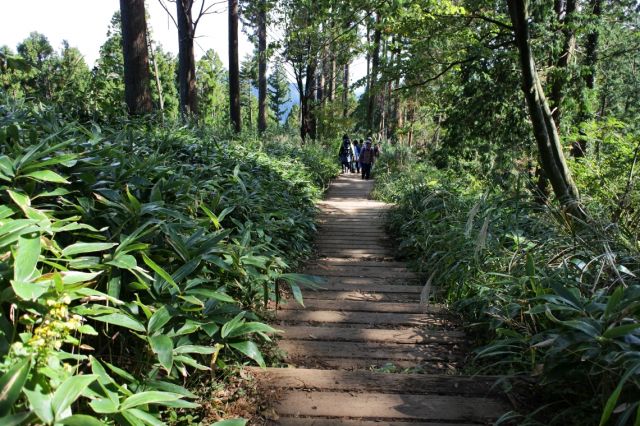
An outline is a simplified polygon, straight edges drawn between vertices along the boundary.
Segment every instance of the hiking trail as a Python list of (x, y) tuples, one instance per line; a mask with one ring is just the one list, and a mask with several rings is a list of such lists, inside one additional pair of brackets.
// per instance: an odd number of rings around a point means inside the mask
[(252, 369), (264, 387), (273, 391), (276, 398), (273, 425), (395, 425), (464, 426), (491, 423), (510, 408), (499, 395), (499, 386), (493, 387), (496, 377), (454, 375), (467, 353), (464, 334), (455, 318), (442, 306), (429, 304), (426, 308), (420, 304), (421, 285), (405, 264), (394, 259), (394, 250), (383, 227), (385, 210), (391, 205), (369, 199), (374, 181), (361, 180), (358, 174), (342, 175), (332, 183), (324, 200), (320, 202), (319, 230), (316, 241), (317, 258), (309, 263), (303, 272), (327, 278), (322, 290), (303, 290), (305, 308), (291, 300), (280, 306), (273, 326), (285, 332), (277, 346), (287, 354), (285, 360), (291, 368)]

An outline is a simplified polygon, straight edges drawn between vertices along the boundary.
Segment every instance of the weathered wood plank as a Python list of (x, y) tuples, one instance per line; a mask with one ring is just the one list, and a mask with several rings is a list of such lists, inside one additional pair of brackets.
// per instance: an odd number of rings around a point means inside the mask
[(477, 396), (500, 395), (501, 391), (500, 386), (496, 384), (500, 377), (495, 376), (484, 376), (466, 377), (462, 376), (386, 373), (367, 371), (321, 370), (314, 369), (270, 368), (264, 369), (253, 367), (248, 369), (260, 380), (278, 388), (345, 391), (364, 391), (380, 393), (397, 393), (455, 395)]
[(347, 324), (367, 324), (373, 326), (436, 326), (448, 324), (452, 321), (446, 317), (441, 316), (417, 314), (362, 312), (355, 312), (324, 310), (279, 310), (276, 315), (276, 319), (280, 321), (295, 322), (322, 323)]
[(460, 344), (464, 343), (464, 333), (457, 330), (434, 330), (414, 328), (408, 329), (399, 329), (360, 328), (358, 327), (348, 328), (291, 325), (277, 327), (284, 332), (283, 338), (289, 340), (332, 341), (365, 342), (373, 342), (407, 344), (421, 344), (428, 343), (451, 344)]
[(337, 291), (323, 290), (313, 291), (309, 290), (303, 291), (303, 295), (304, 299), (319, 299), (327, 301), (328, 304), (335, 300), (369, 301), (392, 302), (415, 302), (420, 298), (416, 293), (408, 292), (381, 292), (362, 290), (358, 289), (353, 291)]
[(284, 393), (276, 406), (276, 412), (296, 416), (331, 416), (353, 418), (383, 419), (387, 418), (398, 419), (413, 419), (427, 421), (480, 421), (495, 420), (506, 411), (505, 406), (494, 399), (478, 397), (446, 396), (435, 395), (431, 396), (406, 394), (358, 393), (332, 392), (308, 392), (293, 390)]
[(411, 361), (415, 363), (441, 361), (459, 361), (464, 357), (455, 345), (445, 345), (437, 343), (421, 344), (406, 344), (371, 342), (300, 341), (283, 339), (278, 346), (287, 353), (287, 359), (294, 360), (301, 357), (308, 359), (327, 361), (332, 358), (347, 358), (352, 359), (394, 361), (398, 360)]
[(292, 309), (297, 310), (301, 309), (316, 310), (324, 310), (328, 309), (341, 311), (362, 312), (389, 313), (442, 313), (445, 309), (439, 305), (433, 305), (423, 306), (418, 303), (398, 303), (394, 302), (390, 303), (361, 301), (338, 301), (328, 304), (324, 301), (308, 300), (303, 307), (295, 303), (281, 304), (280, 308), (284, 310)]
[(379, 420), (359, 420), (340, 418), (308, 417), (281, 417), (276, 421), (272, 421), (271, 425), (292, 426), (383, 426), (470, 426), (478, 426), (478, 424), (462, 423), (418, 422), (391, 421), (387, 420), (383, 422)]

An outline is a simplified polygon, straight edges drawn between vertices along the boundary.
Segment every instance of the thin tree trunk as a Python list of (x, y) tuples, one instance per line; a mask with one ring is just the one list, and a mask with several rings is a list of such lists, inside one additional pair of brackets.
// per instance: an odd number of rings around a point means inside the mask
[(266, 4), (266, 0), (260, 0), (259, 4), (258, 19), (258, 91), (258, 132), (263, 133), (267, 127), (267, 35), (266, 26), (267, 22)]
[(122, 37), (124, 65), (125, 98), (129, 113), (135, 116), (152, 112), (152, 103), (150, 91), (150, 82), (148, 52), (148, 47), (146, 35), (146, 28), (144, 0), (120, 0), (122, 27)]
[(564, 38), (562, 51), (556, 63), (556, 73), (552, 83), (550, 98), (552, 111), (552, 115), (558, 131), (560, 130), (560, 124), (565, 87), (568, 80), (568, 66), (574, 54), (576, 40), (574, 31), (571, 27), (575, 13), (577, 0), (568, 0), (561, 2), (556, 2), (556, 10), (557, 18), (562, 28), (562, 33)]
[(316, 63), (313, 61), (307, 65), (306, 72), (306, 85), (304, 95), (306, 99), (306, 107), (302, 119), (302, 124), (305, 128), (305, 132), (312, 140), (316, 140), (316, 121), (313, 103), (314, 103), (315, 81)]
[(147, 37), (149, 45), (149, 53), (154, 69), (154, 77), (156, 88), (158, 92), (159, 104), (159, 108), (164, 118), (164, 100), (162, 87), (161, 82), (159, 76), (159, 72), (154, 48), (152, 40), (147, 30)]
[(595, 27), (587, 36), (586, 49), (586, 63), (588, 70), (585, 78), (586, 84), (589, 89), (595, 89), (596, 71), (596, 66), (598, 59), (598, 54), (599, 32), (598, 26), (600, 24), (602, 9), (601, 0), (591, 0), (590, 3), (591, 13), (593, 14)]
[(329, 101), (333, 102), (335, 98), (336, 90), (336, 58), (334, 53), (332, 52), (330, 55), (329, 78), (328, 92)]
[(344, 64), (343, 73), (343, 79), (342, 83), (343, 87), (342, 99), (343, 107), (343, 118), (347, 118), (348, 114), (349, 100), (349, 62)]
[(376, 13), (376, 19), (373, 40), (374, 45), (373, 48), (371, 64), (371, 72), (369, 78), (369, 90), (367, 114), (367, 124), (370, 133), (376, 129), (375, 122), (375, 109), (377, 93), (377, 77), (380, 57), (381, 37), (380, 19), (381, 19), (380, 13)]
[(241, 132), (241, 117), (240, 94), (240, 81), (238, 49), (238, 0), (229, 0), (228, 5), (228, 9), (229, 35), (228, 39), (229, 45), (229, 83), (230, 105), (230, 117), (235, 133)]
[(194, 51), (193, 42), (194, 37), (191, 10), (193, 0), (176, 0), (179, 44), (179, 58), (178, 74), (180, 98), (180, 109), (183, 117), (191, 115), (198, 115), (196, 84)]
[(514, 30), (515, 40), (518, 50), (523, 79), (523, 89), (529, 110), (529, 114), (537, 143), (543, 169), (553, 188), (557, 198), (570, 214), (580, 218), (584, 217), (584, 213), (579, 203), (579, 194), (566, 163), (557, 131), (539, 79), (531, 49), (529, 33), (529, 18), (527, 8), (528, 0), (507, 0), (510, 15)]

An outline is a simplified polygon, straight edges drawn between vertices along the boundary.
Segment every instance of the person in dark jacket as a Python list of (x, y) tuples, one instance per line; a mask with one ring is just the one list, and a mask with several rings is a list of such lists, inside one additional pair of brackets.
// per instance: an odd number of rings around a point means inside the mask
[(375, 155), (372, 147), (372, 143), (370, 138), (368, 138), (363, 149), (361, 150), (359, 159), (360, 159), (361, 168), (362, 172), (361, 178), (368, 180), (371, 174), (371, 168), (373, 164), (375, 159)]

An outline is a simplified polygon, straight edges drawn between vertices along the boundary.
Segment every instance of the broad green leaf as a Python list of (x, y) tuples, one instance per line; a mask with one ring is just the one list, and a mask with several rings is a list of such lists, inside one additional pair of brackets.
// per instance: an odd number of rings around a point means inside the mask
[(143, 252), (142, 256), (145, 263), (163, 279), (172, 286), (175, 290), (179, 290), (179, 287), (168, 273), (147, 256)]
[(156, 311), (151, 317), (149, 321), (147, 326), (148, 334), (151, 335), (155, 334), (158, 331), (172, 319), (172, 315), (164, 305)]
[(14, 404), (20, 396), (22, 389), (28, 377), (31, 366), (31, 359), (25, 359), (22, 361), (17, 363), (4, 374), (0, 378), (0, 417), (5, 416), (9, 413)]
[(224, 293), (218, 291), (202, 288), (194, 288), (186, 291), (185, 293), (189, 295), (194, 295), (199, 296), (204, 298), (217, 300), (222, 302), (233, 303), (237, 301), (230, 296)]
[(54, 393), (52, 401), (52, 407), (54, 411), (55, 418), (58, 419), (62, 417), (67, 411), (71, 405), (91, 383), (98, 379), (98, 375), (79, 375), (70, 377), (62, 383)]
[(62, 251), (62, 256), (72, 256), (78, 254), (90, 253), (95, 252), (104, 251), (109, 249), (117, 245), (116, 243), (102, 243), (98, 242), (94, 243), (79, 242), (66, 247)]
[(119, 410), (119, 406), (115, 402), (108, 398), (98, 398), (92, 400), (89, 405), (94, 412), (102, 414), (108, 414), (117, 413)]
[(5, 426), (21, 426), (25, 425), (28, 419), (34, 415), (30, 412), (21, 412), (16, 414), (0, 417), (0, 425)]
[(18, 239), (18, 243), (13, 255), (14, 257), (14, 280), (18, 282), (29, 282), (36, 276), (36, 268), (41, 249), (41, 242), (39, 234), (32, 234), (28, 236), (22, 236)]
[(52, 401), (53, 394), (44, 394), (38, 391), (32, 391), (25, 388), (23, 391), (27, 397), (31, 409), (43, 422), (47, 423), (51, 423), (54, 419), (54, 415), (51, 402)]
[(224, 340), (232, 331), (238, 327), (244, 322), (244, 318), (245, 312), (241, 312), (236, 315), (233, 319), (224, 324), (221, 330), (221, 336)]
[(70, 182), (55, 172), (50, 170), (40, 170), (25, 174), (23, 177), (27, 177), (39, 181), (43, 182), (47, 182), (67, 184)]
[(152, 426), (165, 426), (166, 424), (161, 420), (156, 417), (152, 414), (148, 412), (136, 408), (132, 408), (127, 410), (127, 412), (136, 417), (146, 424)]
[(188, 345), (183, 345), (174, 349), (174, 354), (194, 353), (203, 354), (210, 354), (215, 353), (218, 349), (212, 346)]
[(244, 426), (247, 424), (248, 420), (238, 418), (236, 419), (230, 419), (219, 421), (215, 423), (214, 423), (210, 426)]
[(276, 333), (281, 332), (266, 324), (259, 322), (248, 322), (243, 324), (231, 331), (228, 335), (229, 338), (251, 333), (255, 332), (272, 333)]
[(144, 326), (141, 323), (125, 314), (119, 313), (114, 313), (106, 315), (93, 317), (91, 317), (95, 320), (124, 327), (140, 332), (144, 332), (145, 330)]
[(124, 410), (142, 405), (153, 404), (161, 404), (168, 402), (179, 400), (182, 396), (175, 393), (156, 391), (148, 391), (146, 392), (136, 393), (123, 401), (120, 408)]
[(260, 367), (265, 368), (266, 366), (262, 356), (261, 352), (258, 347), (254, 342), (250, 341), (242, 341), (244, 342), (231, 343), (227, 344), (231, 347), (239, 351), (247, 356), (257, 362)]
[(611, 328), (606, 330), (601, 336), (611, 339), (624, 336), (640, 328), (640, 323), (635, 323), (631, 324), (627, 324)]
[(604, 426), (608, 421), (612, 414), (614, 410), (621, 393), (624, 385), (628, 379), (640, 369), (640, 365), (635, 365), (632, 369), (627, 370), (612, 393), (609, 397), (606, 403), (604, 408), (600, 419), (599, 426)]
[(169, 374), (173, 366), (173, 341), (168, 336), (164, 335), (159, 336), (153, 336), (149, 337), (149, 341), (153, 352), (157, 355), (160, 363)]
[(80, 414), (76, 414), (57, 421), (56, 424), (60, 424), (68, 426), (105, 426), (106, 424), (102, 422), (98, 419), (92, 416)]
[(17, 205), (24, 211), (29, 207), (31, 206), (31, 203), (29, 198), (27, 195), (10, 190), (6, 190), (10, 196), (10, 197), (14, 202)]

